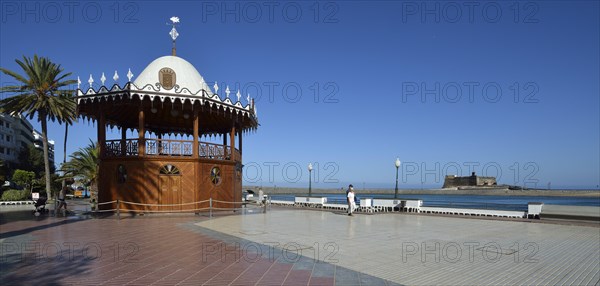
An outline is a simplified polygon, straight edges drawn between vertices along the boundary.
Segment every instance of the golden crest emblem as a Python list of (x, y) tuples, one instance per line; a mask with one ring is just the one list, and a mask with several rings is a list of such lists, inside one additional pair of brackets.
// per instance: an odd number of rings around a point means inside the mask
[(175, 71), (170, 68), (166, 67), (159, 70), (159, 82), (163, 88), (164, 88), (168, 90), (173, 88), (176, 84), (176, 75)]

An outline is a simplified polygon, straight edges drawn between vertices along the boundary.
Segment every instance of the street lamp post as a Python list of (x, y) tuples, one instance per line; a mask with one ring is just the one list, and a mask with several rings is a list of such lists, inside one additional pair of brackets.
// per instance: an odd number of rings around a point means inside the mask
[(398, 193), (398, 171), (401, 163), (398, 157), (395, 162), (396, 172), (396, 179), (395, 194), (394, 198), (397, 199)]
[(309, 197), (310, 197), (312, 193), (311, 186), (312, 177), (311, 174), (313, 168), (312, 163), (309, 163), (308, 167), (309, 175)]

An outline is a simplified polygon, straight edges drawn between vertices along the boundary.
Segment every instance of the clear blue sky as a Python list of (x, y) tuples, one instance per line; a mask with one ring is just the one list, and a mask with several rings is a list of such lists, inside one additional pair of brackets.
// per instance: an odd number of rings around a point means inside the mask
[[(471, 168), (479, 174), (497, 176), (500, 183), (545, 187), (597, 188), (600, 183), (600, 74), (599, 1), (479, 2), (351, 1), (347, 2), (267, 2), (217, 1), (87, 2), (1, 1), (0, 66), (18, 71), (14, 59), (35, 54), (49, 57), (86, 82), (91, 73), (97, 82), (104, 71), (111, 85), (113, 71), (118, 70), (123, 84), (129, 67), (136, 76), (154, 59), (170, 53), (171, 44), (166, 23), (171, 16), (180, 16), (178, 55), (193, 63), (211, 87), (215, 80), (255, 97), (261, 126), (256, 133), (247, 135), (244, 142), (245, 183), (265, 186), (282, 185), (306, 187), (308, 179), (306, 165), (313, 161), (316, 187), (338, 188), (350, 183), (360, 187), (394, 188), (395, 179), (394, 159), (401, 158), (400, 187), (441, 187), (444, 174), (470, 175)], [(96, 128), (80, 121), (71, 131), (68, 154), (96, 139)], [(63, 127), (51, 123), (48, 136), (56, 142), (56, 161), (62, 161)], [(5, 86), (11, 79), (1, 74), (0, 81)]]

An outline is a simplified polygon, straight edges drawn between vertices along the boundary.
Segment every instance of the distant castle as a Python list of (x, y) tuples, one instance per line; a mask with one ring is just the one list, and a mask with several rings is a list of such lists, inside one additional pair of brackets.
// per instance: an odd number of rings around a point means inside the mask
[(497, 186), (496, 177), (485, 177), (477, 176), (473, 171), (471, 175), (472, 176), (458, 177), (455, 175), (449, 175), (445, 176), (445, 180), (444, 183), (443, 188), (448, 188), (463, 187), (467, 186), (471, 187), (475, 187), (482, 186), (480, 187), (491, 186)]

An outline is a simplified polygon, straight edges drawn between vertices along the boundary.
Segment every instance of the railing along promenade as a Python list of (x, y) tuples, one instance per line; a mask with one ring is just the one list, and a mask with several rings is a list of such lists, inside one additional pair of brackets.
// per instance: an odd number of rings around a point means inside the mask
[[(193, 157), (193, 141), (189, 140), (155, 139), (149, 138), (145, 140), (145, 156), (168, 157)], [(139, 139), (127, 139), (125, 140), (118, 139), (114, 140), (106, 140), (104, 157), (135, 157), (139, 156)], [(203, 159), (226, 160), (231, 160), (230, 146), (219, 144), (204, 142), (198, 142), (198, 157)], [(233, 161), (241, 161), (241, 155), (237, 147), (233, 153)]]

